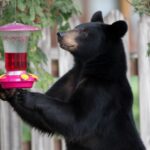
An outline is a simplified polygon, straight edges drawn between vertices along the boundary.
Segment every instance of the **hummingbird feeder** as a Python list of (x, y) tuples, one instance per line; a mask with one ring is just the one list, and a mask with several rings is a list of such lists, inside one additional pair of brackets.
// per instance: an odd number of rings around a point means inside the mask
[(27, 50), (28, 40), (31, 32), (33, 32), (39, 30), (39, 28), (28, 25), (26, 25), (19, 23), (13, 23), (2, 26), (0, 26), (0, 34), (2, 38), (4, 48), (5, 56), (5, 64), (6, 74), (1, 75), (0, 78), (0, 83), (1, 87), (5, 89), (18, 88), (30, 88), (32, 87), (34, 82), (37, 80), (37, 76), (26, 72), (27, 68)]

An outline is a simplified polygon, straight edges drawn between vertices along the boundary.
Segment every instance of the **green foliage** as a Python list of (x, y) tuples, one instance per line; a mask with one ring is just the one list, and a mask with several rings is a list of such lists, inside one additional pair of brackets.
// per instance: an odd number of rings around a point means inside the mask
[(150, 15), (150, 0), (132, 0), (131, 4), (132, 4), (136, 12), (140, 14), (141, 16), (143, 14)]
[(23, 122), (22, 125), (22, 138), (21, 138), (23, 142), (30, 142), (31, 140), (31, 130), (29, 126), (28, 124), (27, 126), (27, 124)]
[[(132, 0), (131, 3), (132, 7), (133, 6), (135, 10), (135, 12), (139, 13), (140, 16), (144, 14), (149, 15), (150, 15), (150, 0)], [(150, 56), (150, 43), (148, 43), (148, 48), (147, 55)]]
[[(73, 15), (75, 15), (79, 14), (79, 11), (75, 4), (73, 0), (10, 0), (9, 2), (3, 9), (0, 21), (0, 25), (2, 25), (16, 21), (17, 22), (25, 24), (29, 24), (31, 25), (41, 27), (39, 28), (49, 27), (53, 28), (55, 24), (56, 26), (57, 24), (58, 30), (66, 30), (70, 27), (68, 21)], [(42, 89), (46, 89), (52, 80), (52, 78), (48, 73), (42, 66), (42, 65), (47, 63), (47, 58), (43, 51), (37, 47), (37, 43), (39, 38), (40, 38), (41, 34), (40, 32), (36, 33), (33, 33), (29, 41), (28, 52), (29, 57), (28, 70), (31, 72), (36, 72), (40, 79), (38, 85), (37, 83), (38, 88)], [(4, 58), (4, 53), (2, 43), (0, 40), (0, 59), (3, 60)]]
[(5, 73), (4, 72), (4, 71), (0, 69), (0, 75)]
[(79, 11), (73, 0), (11, 0), (9, 3), (9, 5), (5, 6), (5, 8), (1, 17), (0, 24), (3, 24), (15, 21), (20, 22), (27, 24), (34, 25), (42, 27), (50, 26), (52, 27), (56, 24), (58, 25), (59, 29), (63, 29), (65, 30), (69, 28), (69, 26), (68, 22), (69, 18), (76, 14), (79, 14)]
[(136, 125), (136, 126), (139, 130), (139, 98), (138, 83), (138, 77), (136, 76), (132, 76), (130, 80), (131, 87), (132, 89), (134, 102), (133, 105), (133, 114)]
[(0, 60), (4, 60), (4, 53), (3, 49), (2, 40), (0, 38)]

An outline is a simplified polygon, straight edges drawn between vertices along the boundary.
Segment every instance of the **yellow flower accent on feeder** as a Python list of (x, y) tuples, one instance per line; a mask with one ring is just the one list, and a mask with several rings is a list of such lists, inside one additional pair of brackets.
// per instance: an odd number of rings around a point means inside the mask
[(21, 77), (21, 79), (26, 80), (30, 79), (28, 78), (30, 77), (26, 74), (22, 74)]
[(4, 74), (0, 76), (0, 79), (5, 78), (6, 74)]
[(33, 74), (29, 73), (29, 75), (37, 80), (38, 80), (38, 76), (37, 76)]

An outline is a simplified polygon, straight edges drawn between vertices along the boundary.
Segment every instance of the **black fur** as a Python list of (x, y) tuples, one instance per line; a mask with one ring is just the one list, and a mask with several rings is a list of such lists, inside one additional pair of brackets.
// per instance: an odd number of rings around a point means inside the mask
[[(97, 22), (94, 22), (78, 25), (73, 32), (77, 32), (79, 33), (75, 40), (79, 45), (71, 52), (75, 59), (75, 65), (70, 71), (56, 82), (52, 88), (51, 88), (44, 94), (29, 92), (22, 90), (17, 91), (15, 96), (13, 98), (9, 98), (9, 102), (18, 114), (27, 122), (32, 126), (46, 133), (58, 133), (64, 136), (68, 150), (145, 150), (145, 149), (135, 127), (132, 114), (132, 107), (133, 99), (132, 94), (126, 75), (126, 62), (124, 50), (121, 38), (127, 31), (127, 27), (126, 23), (122, 21), (109, 25)], [(65, 37), (60, 37), (59, 41), (64, 47), (63, 38)], [(66, 33), (72, 34), (72, 30)], [(98, 18), (94, 14), (93, 18)]]
[(91, 19), (91, 22), (104, 22), (103, 19), (102, 12), (100, 11), (98, 11), (94, 14), (93, 15)]

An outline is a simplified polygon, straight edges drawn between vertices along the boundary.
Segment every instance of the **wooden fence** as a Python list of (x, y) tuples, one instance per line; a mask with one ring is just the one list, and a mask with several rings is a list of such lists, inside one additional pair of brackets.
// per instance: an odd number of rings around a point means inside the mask
[[(149, 130), (150, 124), (150, 59), (146, 56), (147, 47), (147, 43), (150, 42), (150, 18), (144, 15), (139, 22), (139, 34), (138, 38), (139, 42), (138, 50), (139, 68), (139, 82), (140, 88), (139, 92), (140, 98), (140, 111), (141, 119), (140, 117), (141, 131), (141, 135), (144, 142), (148, 150), (150, 150), (150, 128)], [(0, 101), (0, 150), (22, 150), (21, 129), (21, 120), (7, 103)], [(59, 75), (61, 76), (70, 69), (73, 64), (72, 57), (68, 52), (64, 51), (59, 48), (52, 48), (50, 42), (51, 40), (49, 27), (43, 30), (43, 36), (39, 43), (39, 45), (43, 50), (49, 58), (48, 61), (48, 66), (43, 66), (49, 69), (49, 72), (51, 72), (51, 68), (52, 60), (58, 60), (59, 64)], [(51, 138), (46, 135), (41, 135), (38, 131), (32, 130), (32, 137), (31, 144), (32, 150), (65, 150), (65, 141), (61, 138), (55, 137)], [(111, 23), (117, 20), (123, 20), (123, 16), (120, 12), (116, 10), (109, 13), (105, 18), (105, 22)], [(130, 61), (129, 54), (128, 50), (129, 40), (128, 34), (127, 33), (123, 40), (125, 47), (128, 62), (128, 66), (130, 69)], [(1, 61), (0, 67), (1, 69), (3, 63)], [(130, 72), (128, 72), (128, 76), (130, 77)], [(77, 25), (74, 22), (73, 25)]]
[(139, 31), (138, 42), (139, 44), (138, 49), (139, 69), (139, 87), (140, 105), (140, 115), (141, 135), (147, 150), (150, 150), (150, 57), (147, 56), (148, 44), (150, 41), (150, 17), (146, 16), (143, 16), (139, 22)]

